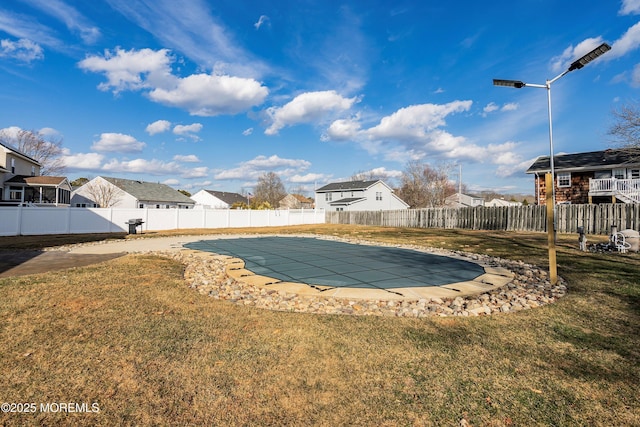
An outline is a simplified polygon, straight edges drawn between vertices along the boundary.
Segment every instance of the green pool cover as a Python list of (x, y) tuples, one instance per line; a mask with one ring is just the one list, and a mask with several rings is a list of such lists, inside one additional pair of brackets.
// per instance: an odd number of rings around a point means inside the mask
[(397, 288), (435, 286), (471, 280), (485, 273), (484, 269), (477, 264), (449, 257), (400, 248), (362, 245), (313, 238), (297, 237), (259, 237), (255, 238), (242, 238), (207, 240), (184, 244), (186, 248), (203, 251), (240, 258), (245, 261), (245, 268), (258, 275), (270, 277), (284, 281), (336, 287), (382, 289), (387, 290)]

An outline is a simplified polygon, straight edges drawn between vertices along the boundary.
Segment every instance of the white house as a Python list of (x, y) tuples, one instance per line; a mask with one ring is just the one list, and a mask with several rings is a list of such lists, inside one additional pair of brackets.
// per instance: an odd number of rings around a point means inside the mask
[(246, 197), (237, 193), (207, 190), (203, 189), (191, 196), (191, 199), (194, 200), (197, 206), (201, 206), (206, 208), (221, 209), (228, 209), (235, 204), (243, 203), (247, 204), (248, 201)]
[(98, 176), (72, 192), (71, 205), (75, 207), (108, 207), (123, 208), (188, 209), (192, 209), (195, 204), (193, 200), (176, 190), (164, 184), (117, 178), (103, 177)]
[(10, 145), (0, 142), (0, 205), (20, 205), (25, 204), (49, 206), (69, 206), (71, 187), (66, 177), (40, 176), (41, 166), (39, 162)]
[(315, 205), (316, 209), (324, 209), (328, 211), (368, 211), (408, 209), (409, 205), (399, 198), (394, 192), (392, 188), (380, 180), (375, 180), (365, 181), (355, 181), (331, 183), (315, 190)]
[(522, 204), (521, 202), (513, 201), (508, 201), (504, 199), (499, 199), (495, 198), (490, 201), (485, 203), (485, 206), (489, 207), (510, 206), (521, 206)]
[(484, 206), (486, 201), (481, 197), (472, 196), (461, 193), (456, 193), (445, 198), (445, 207), (453, 207), (457, 208), (462, 207), (469, 207)]

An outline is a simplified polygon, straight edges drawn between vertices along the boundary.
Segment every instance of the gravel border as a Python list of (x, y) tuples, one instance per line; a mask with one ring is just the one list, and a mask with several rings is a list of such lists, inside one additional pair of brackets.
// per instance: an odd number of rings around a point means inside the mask
[[(271, 289), (266, 286), (255, 286), (229, 277), (226, 273), (226, 263), (221, 260), (190, 251), (158, 251), (153, 253), (176, 260), (185, 265), (185, 278), (190, 288), (216, 299), (225, 300), (236, 304), (278, 311), (285, 311), (303, 313), (416, 317), (439, 316), (477, 316), (513, 312), (535, 308), (554, 302), (565, 295), (567, 290), (566, 282), (560, 277), (554, 286), (549, 282), (547, 272), (536, 266), (519, 261), (507, 260), (492, 256), (411, 245), (394, 245), (358, 239), (339, 238), (334, 236), (296, 235), (296, 237), (310, 237), (359, 244), (395, 247), (416, 250), (448, 256), (464, 257), (470, 261), (490, 266), (502, 267), (514, 273), (514, 279), (503, 287), (482, 294), (451, 299), (439, 298), (426, 298), (411, 300), (356, 299), (303, 295)], [(230, 238), (226, 235), (221, 236), (215, 235), (202, 238)], [(241, 235), (245, 237), (256, 237), (253, 235)], [(261, 234), (256, 236), (268, 236)]]

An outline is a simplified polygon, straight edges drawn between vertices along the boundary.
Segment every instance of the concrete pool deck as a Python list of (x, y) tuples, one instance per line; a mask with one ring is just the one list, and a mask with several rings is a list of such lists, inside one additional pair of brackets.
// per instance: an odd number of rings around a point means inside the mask
[[(315, 283), (302, 283), (282, 280), (272, 277), (256, 274), (245, 268), (245, 260), (235, 257), (196, 250), (185, 249), (183, 245), (203, 241), (223, 239), (266, 237), (262, 235), (230, 235), (220, 236), (203, 235), (199, 236), (184, 236), (153, 238), (138, 238), (121, 241), (76, 246), (69, 249), (69, 254), (78, 255), (92, 255), (176, 251), (187, 251), (203, 258), (213, 257), (226, 262), (226, 273), (234, 279), (255, 286), (307, 296), (320, 296), (336, 298), (390, 300), (437, 298), (455, 298), (485, 293), (507, 285), (515, 275), (504, 267), (487, 265), (459, 255), (452, 255), (456, 259), (477, 263), (485, 272), (472, 280), (453, 282), (437, 286), (417, 286), (394, 288), (389, 290), (365, 288), (336, 287), (320, 285)], [(300, 237), (324, 239), (322, 236), (295, 236)], [(388, 246), (383, 244), (369, 243), (367, 245)], [(388, 248), (398, 248), (397, 244)]]

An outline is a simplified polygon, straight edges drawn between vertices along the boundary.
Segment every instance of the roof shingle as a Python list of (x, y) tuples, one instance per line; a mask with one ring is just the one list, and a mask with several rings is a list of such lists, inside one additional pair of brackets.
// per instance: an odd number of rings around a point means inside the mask
[[(554, 169), (567, 171), (574, 170), (585, 170), (610, 169), (617, 166), (622, 166), (626, 167), (636, 165), (640, 165), (640, 160), (628, 152), (620, 150), (606, 150), (602, 151), (579, 153), (554, 155)], [(550, 165), (549, 156), (541, 156), (536, 159), (526, 172), (527, 173), (545, 172), (550, 170)]]

